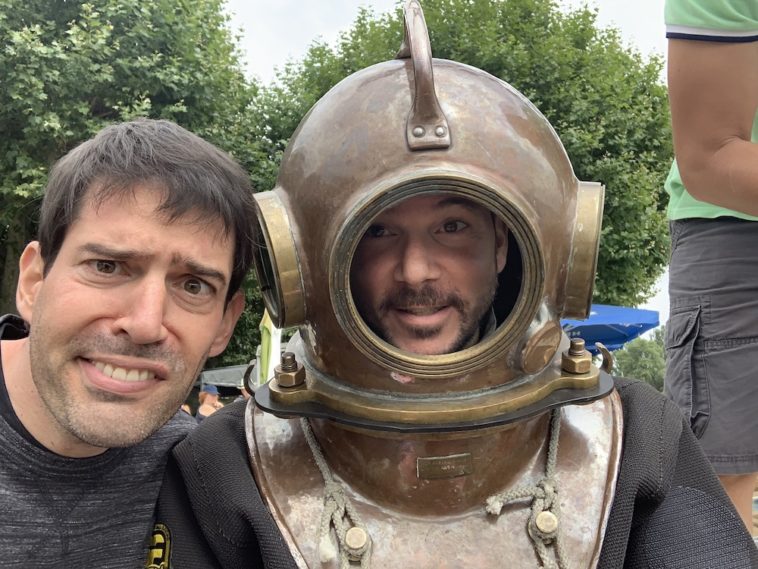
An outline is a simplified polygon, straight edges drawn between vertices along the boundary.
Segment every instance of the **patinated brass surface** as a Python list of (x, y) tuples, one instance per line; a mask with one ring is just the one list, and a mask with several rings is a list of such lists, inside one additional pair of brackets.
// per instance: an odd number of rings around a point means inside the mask
[(304, 366), (296, 360), (294, 354), (286, 351), (282, 356), (282, 362), (274, 368), (274, 378), (276, 385), (280, 388), (285, 390), (303, 385), (305, 382), (306, 375)]
[(426, 24), (419, 2), (407, 2), (404, 15), (405, 27), (404, 41), (398, 53), (398, 58), (411, 58), (414, 70), (415, 89), (412, 109), (409, 114), (406, 129), (407, 144), (411, 150), (418, 150), (434, 148), (446, 148), (450, 146), (451, 140), (448, 122), (440, 106), (435, 93), (431, 52)]
[[(411, 515), (452, 515), (480, 508), (489, 496), (515, 483), (525, 472), (536, 465), (544, 451), (550, 414), (546, 413), (538, 417), (510, 426), (452, 435), (422, 435), (411, 437), (344, 427), (331, 421), (319, 420), (310, 423), (334, 472), (344, 480), (348, 480), (357, 492), (368, 497), (381, 506)], [(430, 468), (430, 462), (436, 462), (438, 467), (445, 461), (465, 468), (449, 470), (446, 476), (442, 470)], [(493, 476), (482, 476), (490, 472)]]
[[(504, 428), (450, 435), (400, 437), (355, 429), (346, 429), (327, 421), (312, 422), (330, 467), (344, 485), (372, 540), (372, 567), (413, 567), (417, 569), (442, 569), (506, 567), (533, 569), (537, 561), (527, 534), (528, 502), (522, 501), (506, 506), (498, 518), (484, 512), (484, 500), (488, 494), (537, 482), (544, 470), (547, 421), (545, 415)], [(558, 452), (559, 532), (572, 567), (595, 568), (614, 493), (622, 439), (621, 403), (616, 393), (586, 406), (567, 406), (562, 409), (562, 429)], [(301, 567), (337, 568), (337, 560), (322, 564), (319, 558), (319, 521), (322, 513), (323, 481), (303, 437), (298, 421), (279, 419), (249, 407), (246, 419), (252, 466), (256, 481), (277, 523)], [(417, 477), (418, 459), (470, 454), (473, 471), (469, 474), (438, 478)]]
[(504, 414), (542, 400), (554, 391), (563, 388), (580, 389), (597, 385), (599, 370), (593, 367), (592, 371), (582, 374), (569, 373), (561, 374), (549, 374), (512, 388), (491, 390), (476, 397), (465, 395), (457, 397), (448, 396), (404, 397), (399, 395), (377, 394), (346, 388), (340, 384), (310, 377), (303, 386), (291, 388), (280, 387), (275, 379), (269, 385), (272, 398), (285, 404), (317, 401), (345, 414), (379, 421), (426, 424), (460, 423)]
[[(584, 374), (562, 373), (556, 338), (561, 316), (586, 314), (590, 305), (602, 213), (602, 186), (578, 182), (561, 142), (544, 116), (512, 86), (480, 70), (451, 61), (433, 59), (420, 6), (413, 0), (406, 4), (406, 40), (401, 59), (384, 62), (353, 74), (334, 87), (312, 108), (293, 136), (284, 155), (275, 189), (257, 194), (260, 231), (271, 261), (258, 260), (257, 270), (264, 273), (264, 299), (279, 325), (300, 325), (303, 352), (298, 356), (309, 372), (304, 385), (284, 391), (271, 384), (271, 396), (283, 404), (314, 400), (336, 411), (380, 420), (422, 423), (451, 422), (493, 416), (537, 401), (566, 387), (590, 390), (597, 386), (595, 368)], [(505, 221), (519, 262), (508, 259), (503, 273), (517, 275), (518, 284), (501, 284), (498, 292), (513, 293), (514, 300), (496, 331), (475, 345), (451, 354), (426, 356), (409, 353), (383, 342), (359, 317), (350, 288), (350, 263), (358, 242), (377, 213), (400, 200), (424, 193), (449, 192), (478, 202)], [(433, 148), (411, 142), (429, 137), (446, 143)]]
[(603, 360), (600, 368), (608, 373), (612, 373), (613, 368), (615, 359), (612, 353), (605, 345), (599, 342), (596, 342), (595, 345), (602, 356)]
[(281, 328), (302, 324), (305, 316), (303, 285), (296, 245), (292, 233), (287, 210), (278, 195), (270, 192), (254, 194), (258, 219), (257, 231), (258, 251), (255, 258), (255, 269), (267, 309), (275, 325)]
[[(567, 265), (557, 260), (569, 258), (573, 239), (573, 223), (559, 223), (576, 205), (578, 185), (564, 151), (547, 123), (528, 102), (505, 84), (480, 71), (451, 62), (435, 61), (435, 76), (440, 105), (453, 107), (460, 126), (450, 125), (455, 142), (448, 151), (411, 152), (403, 140), (406, 114), (412, 102), (406, 67), (402, 61), (390, 61), (366, 70), (339, 84), (312, 111), (292, 141), (284, 159), (276, 193), (287, 197), (294, 236), (308, 236), (298, 241), (305, 289), (306, 325), (301, 329), (311, 365), (347, 382), (362, 382), (380, 389), (401, 389), (388, 373), (441, 378), (443, 385), (429, 388), (438, 391), (463, 390), (459, 376), (470, 371), (466, 390), (510, 381), (520, 372), (511, 364), (520, 362), (520, 343), (527, 341), (526, 331), (541, 307), (557, 322), (563, 307)], [(367, 330), (352, 304), (349, 286), (349, 260), (362, 232), (388, 196), (401, 199), (424, 183), (428, 191), (458, 191), (492, 205), (518, 237), (525, 264), (520, 297), (511, 315), (493, 340), (447, 356), (417, 356), (392, 349)], [(397, 120), (378, 120), (366, 108), (382, 109)], [(463, 100), (478, 100), (477, 114), (463, 106)], [(326, 148), (340, 147), (339, 162)], [(499, 148), (497, 156), (481, 151), (488, 146)], [(382, 156), (381, 160), (364, 160), (366, 156)], [(330, 140), (331, 133), (339, 133), (340, 140)], [(531, 169), (512, 164), (535, 164)]]
[[(429, 387), (424, 380), (410, 377), (402, 387), (415, 386), (424, 396), (403, 393), (399, 390), (385, 392), (363, 389), (337, 381), (312, 369), (307, 370), (305, 383), (298, 387), (280, 387), (275, 379), (268, 385), (272, 398), (285, 405), (312, 402), (318, 402), (344, 414), (380, 422), (423, 424), (463, 423), (498, 416), (527, 406), (544, 399), (557, 389), (566, 388), (582, 389), (598, 385), (599, 369), (588, 363), (589, 370), (585, 373), (570, 373), (561, 370), (562, 355), (556, 353), (553, 363), (537, 375), (517, 384), (498, 386), (473, 394), (465, 390), (470, 376), (460, 378), (457, 392), (436, 393), (439, 382)], [(299, 357), (298, 341), (294, 340), (289, 346)], [(568, 350), (568, 339), (564, 337), (564, 346)]]
[[(544, 310), (557, 323), (564, 308), (566, 279), (573, 266), (568, 264), (574, 241), (574, 223), (560, 223), (567, 211), (575, 210), (579, 187), (563, 150), (546, 121), (513, 89), (480, 71), (450, 62), (435, 61), (435, 75), (441, 106), (452, 105), (460, 122), (458, 131), (451, 125), (456, 142), (448, 151), (410, 152), (403, 140), (405, 117), (412, 100), (403, 61), (388, 61), (341, 83), (317, 105), (295, 135), (284, 159), (276, 193), (290, 206), (289, 218), (300, 254), (306, 311), (302, 331), (311, 365), (347, 382), (362, 381), (379, 389), (403, 388), (388, 381), (389, 373), (458, 379), (463, 372), (473, 371), (468, 381), (469, 389), (510, 381), (520, 371), (511, 364), (521, 362), (520, 343), (528, 341), (527, 330), (537, 311)], [(350, 255), (377, 206), (389, 195), (401, 200), (410, 184), (416, 188), (426, 180), (433, 191), (454, 189), (496, 206), (518, 237), (524, 260), (522, 292), (512, 314), (492, 342), (442, 357), (424, 357), (394, 352), (365, 328), (350, 300), (349, 269)], [(360, 109), (381, 108), (398, 120), (380, 120)], [(476, 114), (459, 107), (462, 98), (480, 101)], [(339, 162), (326, 148), (341, 147)], [(501, 149), (496, 156), (481, 151), (487, 146)], [(365, 155), (382, 156), (381, 160), (364, 161)], [(298, 295), (297, 279), (293, 279), (293, 299)], [(329, 140), (330, 133), (340, 133), (340, 140)], [(534, 164), (534, 168), (517, 167), (513, 164)]]
[(571, 268), (568, 274), (563, 312), (563, 318), (586, 319), (589, 315), (596, 272), (604, 201), (604, 188), (601, 184), (593, 182), (580, 182), (574, 225), (573, 245), (569, 263)]
[(584, 340), (580, 338), (572, 338), (570, 342), (570, 347), (561, 354), (561, 369), (568, 374), (584, 374), (589, 372), (593, 369), (592, 356), (585, 348)]
[(459, 454), (447, 455), (439, 457), (421, 457), (416, 460), (416, 474), (418, 479), (425, 480), (444, 479), (468, 475), (474, 473), (473, 455), (469, 452)]
[(562, 335), (562, 331), (560, 325), (555, 322), (548, 322), (539, 328), (529, 339), (524, 348), (522, 356), (522, 366), (524, 371), (529, 374), (535, 374), (541, 371), (549, 364), (561, 343)]

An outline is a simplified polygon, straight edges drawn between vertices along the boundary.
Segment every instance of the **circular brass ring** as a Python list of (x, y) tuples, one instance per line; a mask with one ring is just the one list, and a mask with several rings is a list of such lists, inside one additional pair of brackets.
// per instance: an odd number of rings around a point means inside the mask
[[(458, 377), (486, 366), (492, 359), (501, 355), (522, 337), (537, 312), (542, 296), (544, 278), (543, 257), (535, 232), (527, 218), (513, 205), (500, 196), (498, 192), (469, 179), (449, 177), (437, 177), (412, 180), (376, 193), (374, 198), (365, 203), (340, 229), (330, 256), (330, 294), (337, 319), (348, 337), (362, 354), (383, 367), (402, 374), (424, 379), (441, 379)], [(523, 277), (517, 299), (512, 311), (492, 336), (474, 346), (449, 354), (429, 356), (410, 353), (395, 347), (379, 338), (365, 323), (359, 314), (352, 296), (350, 281), (350, 266), (359, 241), (376, 215), (388, 207), (404, 199), (430, 193), (448, 193), (462, 196), (480, 204), (500, 217), (512, 233), (521, 252)]]
[(305, 316), (304, 290), (297, 252), (287, 211), (278, 195), (273, 190), (254, 194), (258, 224), (256, 234), (254, 264), (265, 306), (274, 324), (279, 328), (291, 327), (303, 323)]

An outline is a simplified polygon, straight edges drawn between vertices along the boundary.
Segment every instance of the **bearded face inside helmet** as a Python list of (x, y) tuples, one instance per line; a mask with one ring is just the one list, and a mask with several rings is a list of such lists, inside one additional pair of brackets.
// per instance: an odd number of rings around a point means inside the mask
[(358, 244), (351, 267), (350, 278), (353, 297), (360, 315), (372, 331), (383, 340), (396, 347), (415, 354), (430, 355), (448, 354), (472, 346), (495, 330), (496, 322), (492, 305), (498, 285), (498, 275), (506, 266), (507, 244), (507, 230), (503, 222), (483, 206), (469, 199), (445, 193), (433, 193), (406, 199), (382, 212), (374, 218)]

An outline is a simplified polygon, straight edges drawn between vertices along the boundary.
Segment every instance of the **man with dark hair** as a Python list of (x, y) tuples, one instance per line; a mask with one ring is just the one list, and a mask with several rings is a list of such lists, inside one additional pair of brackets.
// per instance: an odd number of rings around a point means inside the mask
[(21, 256), (16, 300), (20, 317), (11, 314), (0, 318), (2, 369), (0, 375), (0, 477), (5, 509), (0, 531), (0, 549), (5, 567), (135, 567), (144, 561), (144, 550), (168, 452), (196, 422), (178, 411), (208, 357), (224, 351), (245, 302), (240, 286), (253, 256), (249, 222), (252, 212), (252, 194), (247, 175), (228, 155), (172, 122), (145, 119), (111, 126), (65, 155), (52, 169), (42, 204), (38, 240), (28, 244)]

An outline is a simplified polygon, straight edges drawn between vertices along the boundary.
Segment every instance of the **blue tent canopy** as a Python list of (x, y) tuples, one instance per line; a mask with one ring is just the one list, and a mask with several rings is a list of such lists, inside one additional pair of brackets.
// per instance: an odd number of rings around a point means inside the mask
[(598, 353), (594, 343), (601, 342), (610, 350), (615, 350), (624, 346), (628, 342), (659, 325), (659, 315), (657, 311), (610, 305), (592, 304), (589, 317), (585, 320), (577, 320), (565, 319), (561, 322), (564, 330), (570, 338), (577, 337), (584, 339), (587, 349), (593, 354)]

